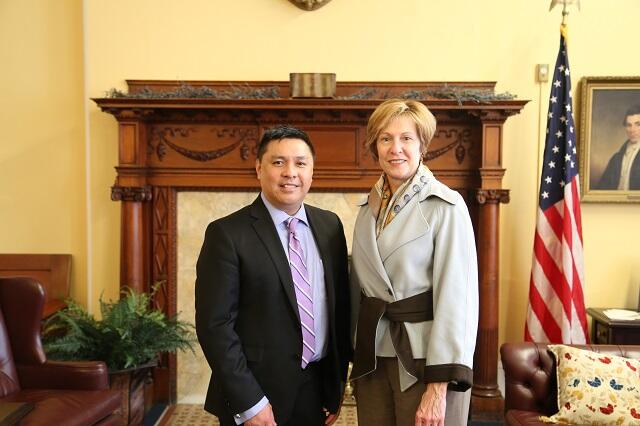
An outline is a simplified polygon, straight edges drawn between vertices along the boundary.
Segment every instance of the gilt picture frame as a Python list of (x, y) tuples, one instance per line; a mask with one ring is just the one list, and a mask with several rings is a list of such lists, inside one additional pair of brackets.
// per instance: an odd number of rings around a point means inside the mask
[[(637, 139), (633, 126), (632, 119), (640, 120), (640, 114), (634, 114), (640, 107), (640, 77), (583, 77), (581, 81), (580, 140), (578, 145), (582, 194), (582, 202), (640, 203), (640, 151), (633, 161), (622, 162), (628, 146)], [(626, 173), (621, 173), (624, 164)], [(620, 183), (621, 177), (624, 183)]]

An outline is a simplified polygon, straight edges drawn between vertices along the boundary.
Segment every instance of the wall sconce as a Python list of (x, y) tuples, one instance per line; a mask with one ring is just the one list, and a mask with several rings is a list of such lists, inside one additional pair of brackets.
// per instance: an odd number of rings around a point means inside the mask
[(301, 9), (309, 11), (315, 10), (325, 5), (332, 0), (288, 0), (292, 3)]

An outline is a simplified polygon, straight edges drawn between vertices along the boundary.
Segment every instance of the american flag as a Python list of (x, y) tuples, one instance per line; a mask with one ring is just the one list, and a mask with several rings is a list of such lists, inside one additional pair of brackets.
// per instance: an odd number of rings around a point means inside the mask
[(576, 137), (572, 109), (570, 73), (567, 51), (565, 27), (561, 29), (560, 47), (554, 72), (549, 104), (544, 155), (540, 186), (539, 203), (534, 244), (533, 263), (530, 282), (529, 303), (525, 328), (525, 340), (558, 343), (588, 343), (588, 334), (583, 293), (584, 269)]

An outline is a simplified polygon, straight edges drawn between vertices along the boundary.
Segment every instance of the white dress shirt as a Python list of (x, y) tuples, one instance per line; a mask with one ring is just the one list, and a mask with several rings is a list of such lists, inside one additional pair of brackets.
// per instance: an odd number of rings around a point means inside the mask
[(618, 188), (620, 190), (629, 190), (629, 182), (631, 167), (635, 158), (638, 153), (640, 145), (640, 142), (635, 142), (629, 141), (624, 155), (622, 161), (621, 167), (620, 178)]

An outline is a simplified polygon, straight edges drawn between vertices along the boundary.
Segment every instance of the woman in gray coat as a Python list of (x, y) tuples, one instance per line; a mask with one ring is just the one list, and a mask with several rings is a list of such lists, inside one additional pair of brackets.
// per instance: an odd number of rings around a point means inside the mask
[(473, 230), (465, 202), (459, 194), (438, 181), (422, 162), (436, 127), (435, 117), (422, 103), (410, 100), (387, 100), (375, 110), (369, 120), (366, 139), (367, 146), (384, 171), (361, 208), (355, 225), (351, 277), (353, 312), (357, 318), (354, 365), (352, 375), (357, 403), (359, 423), (370, 426), (431, 425), (466, 425), (468, 414), (478, 316), (477, 264)]

